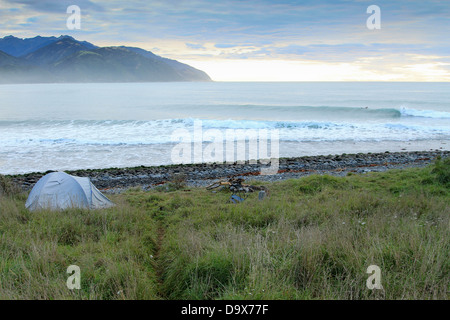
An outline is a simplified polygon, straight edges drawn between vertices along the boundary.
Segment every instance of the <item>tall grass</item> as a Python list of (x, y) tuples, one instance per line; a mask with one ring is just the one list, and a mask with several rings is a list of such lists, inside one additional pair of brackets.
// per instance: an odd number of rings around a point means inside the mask
[[(95, 211), (77, 209), (54, 212), (46, 210), (32, 213), (24, 209), (25, 193), (0, 197), (0, 299), (448, 299), (450, 272), (449, 237), (450, 189), (446, 179), (450, 166), (448, 160), (440, 160), (435, 165), (421, 169), (412, 169), (338, 177), (313, 175), (305, 178), (267, 184), (271, 195), (260, 202), (257, 194), (250, 194), (243, 203), (230, 204), (228, 192), (212, 193), (203, 189), (157, 191), (144, 192), (135, 189), (112, 197), (117, 207)], [(370, 290), (366, 287), (367, 267), (374, 264), (380, 267), (383, 290)], [(67, 267), (73, 264), (81, 267), (81, 290), (70, 290), (66, 288)]]
[[(61, 211), (49, 211), (29, 212), (24, 208), (25, 196), (13, 198), (5, 198), (1, 200), (0, 219), (0, 299), (158, 299), (154, 271), (154, 265), (151, 258), (155, 244), (155, 223), (146, 213), (123, 204), (120, 198), (114, 199), (118, 206), (109, 209), (94, 211), (76, 209)], [(81, 290), (69, 290), (65, 284), (69, 276), (66, 272), (68, 265), (78, 265), (81, 270)]]
[[(345, 177), (315, 176), (270, 185), (271, 197), (263, 201), (258, 201), (256, 195), (237, 205), (227, 203), (228, 194), (211, 195), (197, 190), (196, 200), (173, 211), (166, 219), (168, 228), (164, 249), (163, 262), (165, 267), (164, 290), (169, 298), (196, 299), (448, 299), (449, 271), (449, 222), (450, 204), (449, 189), (439, 183), (428, 168)], [(374, 264), (381, 268), (383, 290), (370, 290), (366, 287), (367, 267)], [(179, 201), (193, 196), (179, 194)]]

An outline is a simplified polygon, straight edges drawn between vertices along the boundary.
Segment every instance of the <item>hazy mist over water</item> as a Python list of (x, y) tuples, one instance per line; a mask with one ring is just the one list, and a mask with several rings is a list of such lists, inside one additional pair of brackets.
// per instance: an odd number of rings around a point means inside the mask
[(171, 164), (170, 153), (175, 142), (171, 136), (174, 129), (186, 129), (192, 132), (195, 120), (202, 120), (203, 129), (278, 129), (280, 137), (280, 157), (320, 154), (412, 150), (425, 150), (435, 147), (448, 149), (450, 137), (450, 83), (375, 83), (323, 82), (231, 83), (225, 82), (197, 83), (177, 83), (54, 84), (0, 85), (0, 173), (19, 173), (36, 171)]

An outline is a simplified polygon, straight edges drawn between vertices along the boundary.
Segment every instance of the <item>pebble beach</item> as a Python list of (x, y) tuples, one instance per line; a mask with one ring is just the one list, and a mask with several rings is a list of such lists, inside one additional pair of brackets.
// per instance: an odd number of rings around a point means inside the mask
[[(188, 187), (205, 187), (219, 180), (226, 180), (232, 178), (243, 178), (247, 181), (261, 181), (270, 182), (303, 177), (312, 174), (327, 174), (337, 176), (344, 176), (349, 173), (362, 174), (370, 172), (380, 172), (392, 169), (400, 169), (414, 167), (423, 167), (433, 162), (438, 156), (445, 157), (450, 156), (450, 151), (435, 150), (434, 151), (397, 152), (348, 154), (334, 155), (309, 156), (279, 159), (279, 165), (277, 174), (269, 175), (261, 175), (262, 164), (238, 163), (211, 163), (159, 166), (145, 167), (93, 169), (70, 171), (65, 172), (76, 176), (89, 177), (94, 185), (103, 192), (107, 194), (120, 193), (132, 187), (137, 187), (147, 190), (175, 181), (183, 180)], [(9, 176), (25, 191), (29, 191), (40, 178), (49, 171)]]

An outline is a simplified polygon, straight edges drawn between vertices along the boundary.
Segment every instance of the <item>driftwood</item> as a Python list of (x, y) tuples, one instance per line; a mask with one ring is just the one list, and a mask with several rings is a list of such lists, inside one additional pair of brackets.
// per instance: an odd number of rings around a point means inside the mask
[(269, 193), (268, 189), (264, 186), (257, 186), (253, 185), (243, 184), (244, 180), (244, 179), (240, 178), (234, 179), (236, 178), (232, 178), (227, 181), (221, 180), (210, 185), (205, 188), (209, 190), (215, 189), (220, 187), (225, 188), (229, 188), (230, 191), (234, 193), (237, 192), (241, 192), (248, 193), (258, 191), (265, 191), (266, 195), (270, 194)]

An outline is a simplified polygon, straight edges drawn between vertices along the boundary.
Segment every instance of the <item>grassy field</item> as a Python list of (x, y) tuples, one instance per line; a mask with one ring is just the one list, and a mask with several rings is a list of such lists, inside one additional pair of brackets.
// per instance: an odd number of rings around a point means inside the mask
[[(0, 179), (2, 194), (0, 198), (0, 299), (449, 299), (450, 261), (449, 215), (450, 211), (450, 159), (422, 169), (409, 169), (349, 176), (341, 178), (315, 175), (299, 179), (267, 184), (271, 195), (260, 202), (257, 194), (249, 194), (242, 204), (230, 204), (228, 191), (213, 193), (204, 189), (185, 189), (180, 183), (148, 192), (132, 189), (122, 194), (109, 197), (118, 205), (113, 208), (95, 211), (73, 209), (61, 212), (44, 211), (31, 213), (24, 208), (27, 194), (17, 194), (4, 178)], [(367, 267), (373, 264), (380, 267), (383, 290), (370, 290), (366, 287)], [(81, 269), (81, 290), (69, 290), (66, 286), (68, 265), (78, 265)]]

